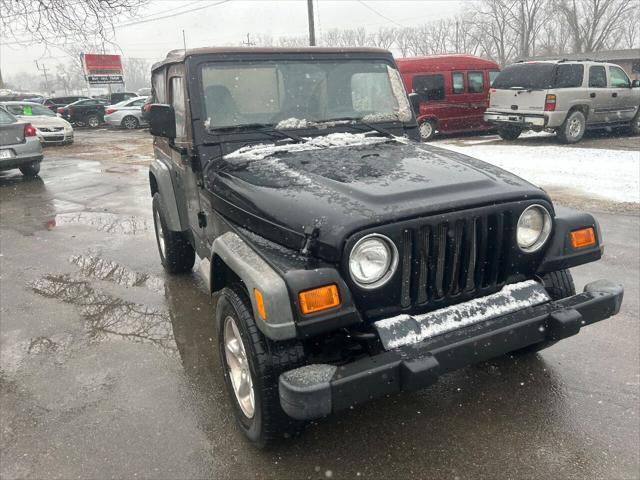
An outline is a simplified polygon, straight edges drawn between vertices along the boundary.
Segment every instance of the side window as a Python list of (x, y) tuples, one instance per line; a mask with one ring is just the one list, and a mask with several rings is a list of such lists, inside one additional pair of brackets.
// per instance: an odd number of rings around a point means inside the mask
[(606, 72), (604, 66), (591, 66), (589, 70), (589, 87), (596, 88), (606, 88), (607, 86)]
[(572, 88), (581, 87), (583, 82), (583, 78), (584, 66), (581, 64), (561, 64), (557, 66), (555, 82), (555, 88)]
[(468, 84), (468, 93), (484, 93), (484, 72), (468, 72), (467, 76)]
[(494, 81), (500, 73), (500, 71), (489, 71), (489, 85), (492, 86)]
[(415, 76), (413, 80), (413, 90), (420, 95), (422, 100), (433, 101), (445, 99), (444, 78), (440, 73), (435, 75), (425, 75)]
[(156, 103), (160, 103), (163, 104), (167, 102), (166, 96), (165, 79), (164, 74), (164, 70), (161, 70), (153, 74), (152, 79), (153, 94)]
[(609, 68), (611, 87), (614, 88), (630, 88), (631, 83), (625, 72), (620, 67), (610, 66)]
[(171, 96), (171, 104), (175, 112), (176, 130), (176, 139), (183, 139), (186, 133), (185, 122), (185, 103), (182, 77), (172, 77), (170, 82)]
[(131, 104), (130, 102), (130, 106), (140, 106), (144, 105), (145, 101), (145, 99), (140, 99), (135, 101), (134, 100)]
[(464, 73), (460, 72), (453, 72), (452, 75), (452, 93), (455, 94), (459, 94), (464, 92)]

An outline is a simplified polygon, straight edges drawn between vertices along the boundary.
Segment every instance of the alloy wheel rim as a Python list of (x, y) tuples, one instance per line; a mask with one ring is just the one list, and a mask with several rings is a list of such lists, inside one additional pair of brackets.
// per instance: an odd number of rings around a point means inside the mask
[(128, 129), (132, 129), (136, 127), (134, 119), (128, 118), (126, 119), (125, 120), (125, 127)]
[(430, 138), (432, 134), (432, 129), (433, 131), (431, 124), (428, 122), (423, 122), (420, 126), (420, 132), (423, 138), (426, 139)]
[(571, 120), (569, 127), (569, 132), (572, 137), (577, 137), (581, 131), (582, 127), (580, 120), (576, 118), (575, 118)]
[(98, 120), (95, 118), (90, 118), (88, 123), (90, 127), (97, 127), (98, 125)]
[(154, 220), (156, 227), (156, 231), (159, 245), (161, 253), (163, 258), (165, 257), (166, 248), (164, 234), (158, 211), (156, 211), (154, 216)]
[(235, 322), (231, 316), (227, 316), (225, 320), (223, 338), (228, 374), (230, 378), (236, 399), (244, 415), (248, 418), (253, 418), (255, 411), (255, 396), (251, 374), (245, 348)]

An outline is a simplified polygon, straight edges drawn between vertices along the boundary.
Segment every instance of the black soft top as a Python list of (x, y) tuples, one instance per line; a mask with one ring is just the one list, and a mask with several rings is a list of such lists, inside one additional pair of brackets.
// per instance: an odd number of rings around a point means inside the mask
[(169, 52), (164, 60), (156, 63), (152, 66), (152, 72), (166, 65), (171, 64), (184, 62), (186, 58), (191, 56), (212, 55), (263, 55), (312, 54), (336, 54), (340, 55), (351, 54), (375, 54), (387, 57), (392, 57), (392, 53), (387, 50), (379, 48), (361, 47), (334, 48), (320, 47), (276, 48), (272, 47), (239, 47), (206, 47), (190, 49), (177, 49)]

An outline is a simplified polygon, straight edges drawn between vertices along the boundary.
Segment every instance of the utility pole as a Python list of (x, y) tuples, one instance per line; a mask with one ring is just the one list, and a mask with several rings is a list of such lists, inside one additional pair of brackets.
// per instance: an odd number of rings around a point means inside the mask
[(250, 35), (251, 34), (247, 33), (247, 40), (241, 43), (244, 45), (248, 47), (257, 45), (254, 43), (256, 42), (251, 42), (250, 37)]
[(48, 94), (52, 93), (50, 91), (47, 73), (47, 69), (45, 65), (44, 64), (40, 67), (37, 60), (35, 62), (38, 71), (42, 71), (45, 79), (45, 88)]
[(315, 31), (314, 21), (313, 0), (307, 0), (308, 13), (309, 35), (309, 46), (316, 46)]

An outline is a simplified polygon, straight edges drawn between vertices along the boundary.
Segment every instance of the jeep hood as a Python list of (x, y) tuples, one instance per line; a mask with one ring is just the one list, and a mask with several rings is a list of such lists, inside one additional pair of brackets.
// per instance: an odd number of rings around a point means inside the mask
[(318, 255), (328, 261), (339, 261), (345, 239), (357, 231), (377, 225), (484, 205), (533, 198), (549, 199), (543, 191), (518, 177), (494, 166), (458, 153), (406, 140), (361, 136), (363, 142), (309, 149), (299, 144), (290, 144), (288, 148), (259, 146), (226, 156), (220, 168), (209, 170), (207, 186), (220, 210), (234, 222), (259, 234), (295, 249), (301, 248), (305, 234), (314, 226), (318, 227)]

